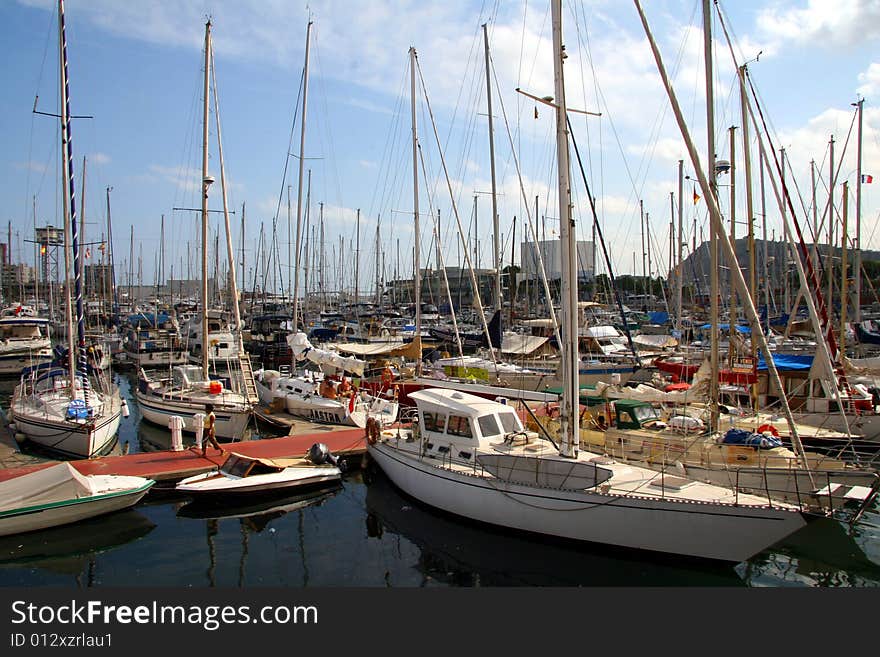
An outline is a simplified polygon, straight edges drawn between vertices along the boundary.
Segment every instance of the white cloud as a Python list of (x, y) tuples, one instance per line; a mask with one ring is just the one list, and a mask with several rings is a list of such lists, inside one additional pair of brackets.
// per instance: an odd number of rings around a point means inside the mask
[(146, 176), (150, 179), (159, 181), (173, 185), (179, 190), (191, 193), (198, 192), (201, 186), (199, 182), (202, 176), (201, 170), (180, 166), (168, 166), (153, 164), (148, 166), (147, 172)]
[(858, 79), (862, 84), (857, 90), (858, 93), (866, 97), (874, 97), (880, 95), (880, 63), (874, 62), (870, 64), (867, 70), (859, 74)]
[(14, 164), (15, 168), (21, 170), (28, 170), (33, 171), (39, 173), (45, 173), (49, 168), (44, 164), (31, 161), (29, 162), (19, 162)]
[(796, 8), (780, 6), (770, 7), (759, 12), (757, 19), (758, 30), (772, 38), (810, 44), (816, 46), (854, 48), (860, 45), (877, 39), (880, 35), (880, 4), (875, 0), (808, 0), (806, 8)]
[(95, 152), (97, 153), (93, 153), (87, 157), (87, 161), (97, 165), (102, 165), (110, 163), (111, 159), (109, 155), (99, 152)]

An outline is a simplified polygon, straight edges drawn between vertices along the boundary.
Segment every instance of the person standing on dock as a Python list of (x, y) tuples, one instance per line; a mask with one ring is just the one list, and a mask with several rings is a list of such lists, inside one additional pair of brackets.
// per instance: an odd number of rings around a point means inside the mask
[(202, 444), (202, 457), (206, 456), (207, 441), (209, 442), (222, 454), (224, 450), (220, 446), (216, 438), (216, 431), (215, 427), (216, 421), (216, 417), (214, 413), (214, 408), (212, 404), (206, 404), (206, 409), (207, 413), (204, 420), (205, 438)]

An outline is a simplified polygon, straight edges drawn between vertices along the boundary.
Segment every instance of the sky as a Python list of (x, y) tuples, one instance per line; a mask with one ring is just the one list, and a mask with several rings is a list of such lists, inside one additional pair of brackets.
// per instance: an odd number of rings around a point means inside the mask
[[(200, 265), (199, 199), (205, 22), (210, 17), (232, 238), (240, 288), (290, 289), (298, 204), (304, 235), (298, 291), (317, 288), (375, 290), (376, 280), (411, 275), (415, 237), (409, 48), (417, 50), (416, 120), (420, 151), (418, 240), (422, 267), (465, 264), (464, 250), (474, 266), (492, 267), (494, 246), (483, 24), (489, 41), (497, 204), (502, 266), (518, 260), (525, 229), (549, 240), (559, 237), (554, 111), (515, 90), (541, 97), (554, 95), (550, 9), (547, 1), (314, 0), (310, 3), (270, 0), (173, 1), (68, 0), (65, 4), (71, 112), (72, 137), (77, 199), (86, 216), (86, 242), (99, 243), (108, 233), (108, 195), (118, 281), (151, 284), (158, 279), (197, 277)], [(809, 243), (813, 216), (811, 161), (815, 163), (819, 221), (828, 205), (832, 138), (837, 179), (834, 191), (835, 240), (841, 236), (843, 182), (849, 183), (848, 238), (855, 242), (857, 101), (864, 98), (862, 172), (875, 180), (861, 187), (861, 248), (880, 250), (880, 0), (727, 0), (713, 13), (715, 138), (717, 158), (730, 160), (730, 126), (735, 129), (736, 233), (746, 234), (742, 128), (735, 64), (747, 63), (774, 150), (784, 148), (797, 216)], [(671, 214), (678, 196), (678, 161), (684, 160), (684, 255), (709, 236), (705, 201), (693, 203), (695, 168), (687, 154), (634, 3), (623, 0), (562, 2), (567, 107), (601, 114), (570, 113), (573, 138), (583, 162), (583, 175), (572, 149), (573, 198), (578, 239), (592, 239), (593, 220), (583, 179), (587, 179), (616, 275), (642, 272), (650, 243), (651, 274), (665, 276), (669, 263)], [(57, 4), (51, 0), (7, 0), (0, 4), (0, 33), (4, 62), (0, 92), (0, 185), (14, 262), (34, 262), (33, 226), (62, 225), (58, 119), (33, 112), (59, 112)], [(702, 12), (699, 0), (643, 0), (644, 10), (704, 166), (708, 149)], [(213, 92), (210, 135), (210, 271), (227, 269)], [(766, 203), (767, 236), (781, 240), (782, 224), (768, 176)], [(301, 161), (303, 67), (309, 19), (309, 68), (303, 157)], [(757, 235), (763, 231), (757, 176), (757, 143), (750, 127)], [(719, 179), (722, 212), (730, 216), (729, 173)], [(298, 203), (300, 161), (303, 167), (302, 202)]]

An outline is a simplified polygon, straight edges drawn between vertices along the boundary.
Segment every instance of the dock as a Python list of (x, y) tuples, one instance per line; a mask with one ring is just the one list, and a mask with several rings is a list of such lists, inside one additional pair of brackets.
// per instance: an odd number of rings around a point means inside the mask
[[(201, 456), (201, 449), (194, 446), (179, 451), (169, 450), (133, 453), (70, 461), (71, 465), (84, 475), (120, 475), (137, 476), (154, 479), (158, 482), (172, 482), (214, 469), (226, 458), (209, 444), (205, 458)], [(366, 451), (365, 431), (357, 427), (343, 427), (336, 425), (322, 425), (298, 420), (290, 426), (290, 435), (249, 441), (221, 443), (221, 447), (227, 452), (233, 451), (248, 456), (262, 458), (303, 458), (314, 443), (324, 443), (333, 455), (346, 460), (364, 455)], [(57, 463), (49, 460), (34, 463), (24, 460), (13, 463), (11, 467), (0, 469), (0, 482)]]

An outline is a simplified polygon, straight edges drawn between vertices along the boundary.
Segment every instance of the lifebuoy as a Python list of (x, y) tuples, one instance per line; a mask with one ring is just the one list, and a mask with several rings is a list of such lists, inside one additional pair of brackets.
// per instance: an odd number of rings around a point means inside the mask
[(378, 441), (380, 434), (380, 428), (379, 421), (373, 417), (368, 417), (366, 422), (365, 431), (365, 436), (369, 445), (374, 445)]
[(766, 423), (761, 425), (757, 428), (756, 433), (761, 434), (768, 432), (774, 436), (778, 438), (780, 434), (775, 426), (771, 424)]

